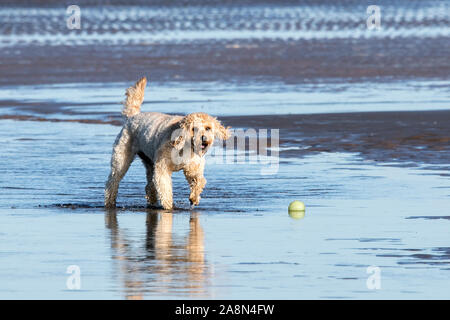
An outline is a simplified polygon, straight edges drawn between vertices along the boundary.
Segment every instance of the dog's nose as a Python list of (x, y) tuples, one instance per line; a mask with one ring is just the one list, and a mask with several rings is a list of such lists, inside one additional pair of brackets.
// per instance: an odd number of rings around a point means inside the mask
[(202, 142), (206, 142), (207, 141), (207, 137), (206, 136), (202, 136), (201, 138)]

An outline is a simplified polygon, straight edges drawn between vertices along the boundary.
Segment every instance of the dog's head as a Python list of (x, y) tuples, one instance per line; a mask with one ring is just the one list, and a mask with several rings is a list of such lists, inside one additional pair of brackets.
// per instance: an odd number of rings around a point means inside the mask
[(206, 153), (208, 149), (213, 143), (215, 138), (225, 140), (230, 137), (229, 127), (225, 128), (217, 119), (205, 113), (198, 112), (200, 113), (192, 113), (184, 117), (180, 122), (180, 134), (172, 141), (173, 147), (179, 150), (185, 147), (188, 143), (195, 154), (202, 156)]

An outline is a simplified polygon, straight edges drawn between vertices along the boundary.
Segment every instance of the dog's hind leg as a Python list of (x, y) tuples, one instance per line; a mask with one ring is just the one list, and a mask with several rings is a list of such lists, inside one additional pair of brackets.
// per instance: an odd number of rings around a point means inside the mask
[(171, 177), (172, 173), (168, 168), (163, 159), (155, 163), (153, 177), (153, 183), (156, 189), (157, 196), (161, 204), (164, 209), (168, 210), (173, 208), (172, 182)]
[(132, 140), (127, 129), (124, 127), (118, 136), (114, 145), (113, 150), (111, 161), (111, 171), (106, 184), (105, 189), (105, 198), (104, 202), (106, 208), (111, 208), (116, 206), (116, 201), (119, 184), (121, 180), (124, 176), (133, 160), (135, 155), (132, 150)]
[(146, 166), (147, 184), (145, 189), (146, 191), (146, 197), (148, 204), (153, 205), (157, 203), (157, 195), (156, 188), (153, 182), (153, 170), (154, 172), (153, 166), (149, 168), (149, 167)]

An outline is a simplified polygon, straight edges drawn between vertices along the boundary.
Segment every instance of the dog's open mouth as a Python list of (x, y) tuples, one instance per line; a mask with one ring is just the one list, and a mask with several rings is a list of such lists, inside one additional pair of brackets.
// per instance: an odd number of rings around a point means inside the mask
[(201, 150), (206, 150), (209, 145), (209, 143), (207, 142), (202, 142), (201, 146)]

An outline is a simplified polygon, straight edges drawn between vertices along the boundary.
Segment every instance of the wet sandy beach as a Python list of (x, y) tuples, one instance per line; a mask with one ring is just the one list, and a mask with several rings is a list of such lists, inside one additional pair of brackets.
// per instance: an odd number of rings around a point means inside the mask
[[(378, 32), (365, 30), (366, 6), (365, 2), (345, 1), (338, 5), (329, 1), (243, 3), (204, 1), (188, 7), (181, 3), (145, 5), (138, 1), (122, 6), (118, 0), (99, 7), (95, 1), (81, 1), (82, 30), (67, 30), (65, 23), (65, 8), (52, 2), (22, 1), (4, 5), (0, 11), (0, 239), (0, 298), (61, 299), (448, 299), (450, 256), (448, 232), (450, 216), (450, 117), (449, 64), (450, 10), (446, 1), (381, 1), (383, 29)], [(120, 104), (125, 88), (144, 74), (150, 79), (143, 110), (182, 114), (201, 110), (217, 116), (224, 124), (243, 130), (278, 129), (280, 138), (274, 162), (220, 162), (213, 155), (223, 149), (217, 144), (208, 156), (205, 176), (208, 181), (199, 207), (189, 211), (188, 187), (181, 173), (174, 174), (175, 212), (146, 207), (144, 167), (136, 160), (120, 185), (117, 211), (103, 209), (103, 187), (108, 174), (112, 145), (121, 125)], [(81, 289), (73, 290), (67, 287), (68, 267), (75, 264), (81, 271)], [(286, 210), (290, 202), (296, 199), (306, 203), (305, 218), (293, 219)], [(381, 289), (371, 289), (367, 284), (370, 265), (381, 269)], [(261, 171), (271, 165), (277, 168), (274, 174), (263, 175)]]
[(136, 75), (145, 73), (157, 81), (185, 81), (266, 82), (303, 83), (344, 82), (434, 79), (447, 79), (450, 72), (448, 60), (450, 49), (445, 44), (450, 36), (449, 4), (445, 1), (385, 1), (377, 2), (383, 9), (383, 24), (381, 30), (366, 30), (366, 9), (371, 1), (318, 1), (257, 2), (253, 5), (241, 5), (236, 1), (225, 2), (209, 1), (191, 6), (175, 1), (165, 5), (123, 5), (131, 2), (111, 1), (100, 6), (94, 1), (81, 1), (83, 21), (81, 29), (69, 30), (64, 22), (67, 16), (62, 6), (43, 6), (42, 2), (32, 0), (31, 8), (5, 6), (0, 13), (0, 61), (0, 84), (4, 85), (117, 81), (135, 81)]

